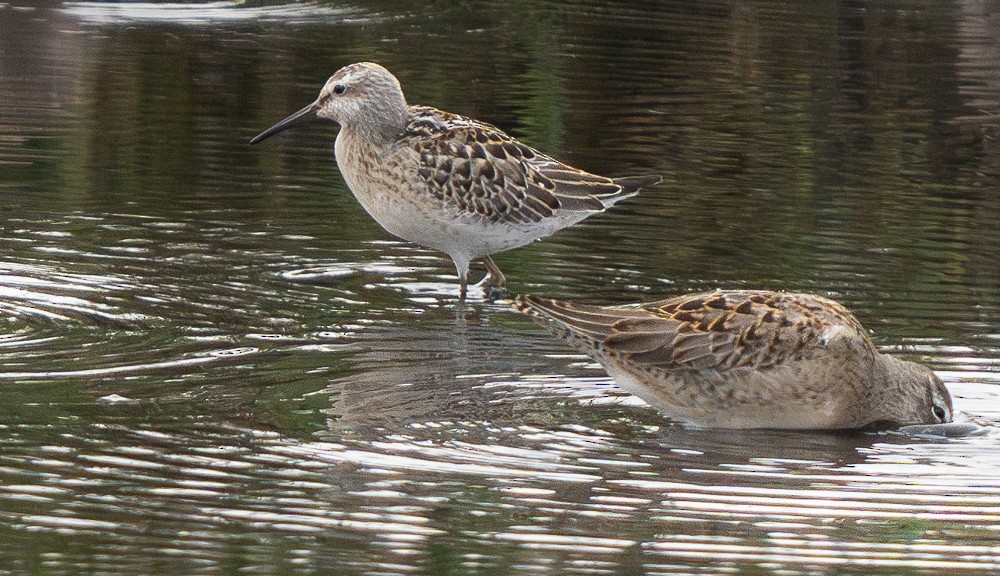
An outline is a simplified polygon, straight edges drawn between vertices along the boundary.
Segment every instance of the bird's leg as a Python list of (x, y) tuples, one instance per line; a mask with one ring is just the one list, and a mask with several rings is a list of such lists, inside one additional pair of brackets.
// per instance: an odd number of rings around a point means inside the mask
[(461, 258), (456, 259), (453, 255), (452, 259), (455, 265), (456, 271), (460, 281), (460, 288), (459, 303), (462, 304), (465, 302), (467, 294), (469, 265), (468, 260)]
[(502, 297), (506, 295), (505, 286), (506, 281), (505, 277), (490, 255), (486, 255), (483, 260), (485, 266), (488, 272), (488, 276), (483, 283), (484, 292), (488, 299), (492, 301)]
[(467, 278), (467, 274), (460, 274), (460, 291), (459, 302), (464, 303), (466, 299), (467, 293), (467, 285), (468, 283)]
[(491, 257), (488, 255), (484, 257), (484, 263), (489, 275), (488, 285), (493, 287), (504, 288), (506, 280), (505, 277)]

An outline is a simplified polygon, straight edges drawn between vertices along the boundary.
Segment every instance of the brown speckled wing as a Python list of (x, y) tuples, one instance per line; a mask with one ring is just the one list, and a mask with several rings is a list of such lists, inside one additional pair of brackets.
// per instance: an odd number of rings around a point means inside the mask
[(610, 179), (580, 171), (565, 165), (526, 146), (491, 125), (429, 107), (413, 106), (410, 110), (410, 119), (403, 140), (420, 154), (419, 177), (423, 179), (430, 194), (462, 211), (481, 216), (489, 221), (516, 224), (532, 223), (551, 217), (557, 210), (602, 211), (606, 202), (635, 193)]
[(598, 307), (525, 296), (515, 306), (564, 329), (568, 338), (575, 340), (593, 340), (593, 348), (623, 357), (637, 364), (666, 369), (708, 370), (722, 374), (739, 368), (764, 369), (791, 361), (808, 359), (827, 345), (829, 338), (851, 338), (864, 348), (874, 349), (857, 320), (838, 304), (826, 299), (807, 295), (746, 291), (717, 291), (683, 296), (644, 305), (638, 308)]

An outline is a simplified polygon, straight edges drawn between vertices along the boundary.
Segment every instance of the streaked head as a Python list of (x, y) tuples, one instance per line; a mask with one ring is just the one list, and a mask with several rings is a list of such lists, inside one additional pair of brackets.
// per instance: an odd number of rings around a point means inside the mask
[(941, 379), (929, 369), (927, 369), (929, 381), (928, 384), (930, 395), (929, 403), (931, 407), (931, 423), (947, 423), (953, 421), (953, 402), (949, 391)]
[(363, 62), (346, 66), (337, 71), (324, 85), (316, 101), (284, 119), (251, 140), (251, 144), (255, 144), (275, 134), (317, 118), (332, 120), (345, 128), (364, 131), (370, 134), (391, 137), (400, 133), (405, 126), (407, 105), (398, 80), (385, 68), (375, 63)]
[(950, 393), (939, 377), (931, 370), (923, 365), (882, 354), (881, 359), (886, 369), (884, 373), (885, 380), (871, 389), (867, 399), (869, 414), (868, 422), (860, 422), (872, 428), (894, 427), (917, 424), (940, 424), (953, 422), (953, 405)]

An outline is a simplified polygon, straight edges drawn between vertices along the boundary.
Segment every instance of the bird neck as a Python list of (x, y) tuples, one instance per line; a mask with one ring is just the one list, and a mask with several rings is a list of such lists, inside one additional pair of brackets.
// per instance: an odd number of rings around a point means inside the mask
[(408, 107), (400, 94), (399, 99), (393, 99), (385, 102), (377, 109), (365, 110), (356, 117), (354, 122), (342, 126), (342, 130), (350, 136), (366, 142), (377, 148), (385, 147), (395, 142), (405, 130), (407, 122)]

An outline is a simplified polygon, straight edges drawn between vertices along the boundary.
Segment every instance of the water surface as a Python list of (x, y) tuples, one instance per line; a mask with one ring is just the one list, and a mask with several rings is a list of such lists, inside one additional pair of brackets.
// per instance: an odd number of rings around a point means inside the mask
[[(982, 574), (1000, 571), (1000, 451), (994, 429), (1000, 421), (1000, 234), (1000, 82), (1000, 19), (984, 2), (764, 3), (531, 2), (15, 2), (0, 3), (0, 469), (0, 572), (16, 574)], [(615, 388), (599, 367), (504, 306), (475, 299), (460, 313), (451, 261), (388, 236), (366, 216), (345, 188), (331, 157), (332, 124), (302, 128), (249, 148), (250, 137), (311, 101), (333, 70), (359, 60), (378, 60), (398, 75), (410, 100), (487, 120), (562, 160), (610, 176), (661, 172), (665, 183), (550, 239), (496, 257), (513, 290), (619, 304), (724, 286), (809, 291), (839, 299), (858, 314), (882, 349), (932, 365), (953, 391), (962, 420), (984, 425), (984, 433), (950, 439), (916, 435), (706, 431), (669, 421)]]

